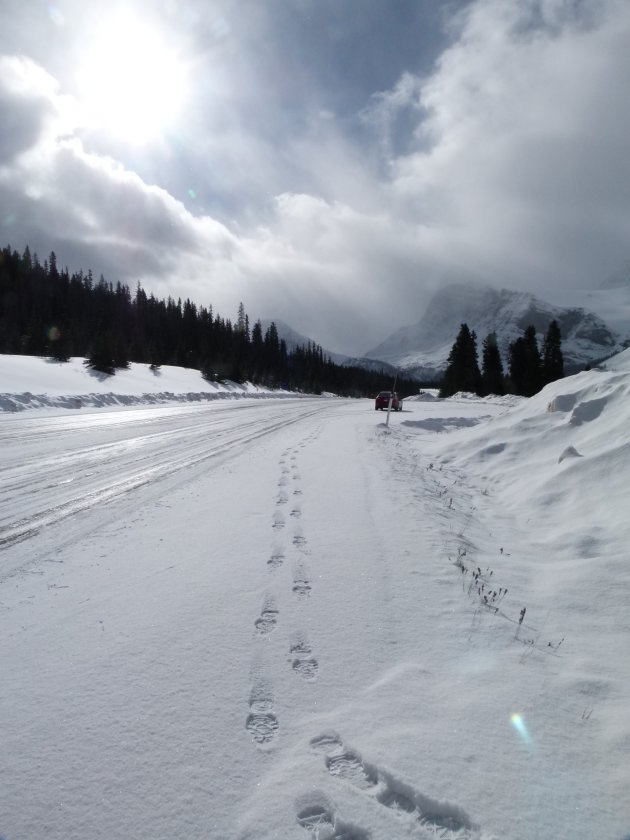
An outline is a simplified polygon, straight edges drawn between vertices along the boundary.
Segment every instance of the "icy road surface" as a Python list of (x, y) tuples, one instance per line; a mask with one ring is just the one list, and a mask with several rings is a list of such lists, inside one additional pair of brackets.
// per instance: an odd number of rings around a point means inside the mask
[[(524, 543), (512, 524), (476, 525), (475, 495), (456, 472), (439, 471), (422, 449), (437, 431), (473, 427), (505, 409), (482, 403), (443, 404), (412, 403), (385, 428), (369, 401), (306, 399), (1, 417), (0, 576), (0, 835), (3, 840), (216, 840), (387, 840), (441, 837), (449, 840), (620, 837), (614, 811), (622, 779), (597, 765), (602, 753), (588, 719), (597, 703), (597, 680), (575, 702), (560, 674), (563, 660), (538, 635), (531, 650), (518, 637), (518, 613), (531, 595)], [(481, 614), (462, 587), (461, 572), (452, 562), (464, 545), (481, 550), (486, 539), (502, 582), (520, 594), (502, 601), (502, 615)]]
[(94, 508), (140, 487), (152, 486), (159, 493), (165, 491), (159, 480), (204, 464), (209, 459), (223, 458), (271, 433), (321, 410), (321, 401), (296, 400), (230, 405), (156, 408), (64, 414), (50, 417), (0, 417), (0, 448), (3, 453), (3, 462), (0, 468), (0, 547), (29, 537), (45, 526), (87, 509)]

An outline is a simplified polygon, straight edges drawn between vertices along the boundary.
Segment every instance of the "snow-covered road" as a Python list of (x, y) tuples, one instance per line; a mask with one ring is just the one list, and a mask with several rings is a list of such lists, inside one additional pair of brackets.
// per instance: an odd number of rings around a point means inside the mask
[(321, 400), (267, 401), (244, 401), (235, 405), (153, 408), (85, 413), (65, 413), (60, 416), (23, 418), (9, 415), (0, 417), (0, 447), (3, 452), (3, 463), (0, 469), (0, 547), (32, 536), (41, 528), (84, 510), (100, 506), (109, 500), (149, 484), (158, 494), (163, 491), (162, 478), (203, 465), (207, 459), (226, 456), (268, 434), (309, 416), (321, 408)]
[[(496, 519), (491, 498), (453, 467), (432, 462), (437, 429), (479, 427), (506, 407), (488, 402), (411, 403), (385, 427), (369, 401), (302, 399), (0, 417), (3, 457), (0, 505), (0, 674), (0, 835), (3, 840), (149, 838), (393, 840), (436, 837), (470, 840), (595, 837), (623, 824), (611, 811), (619, 797), (620, 765), (604, 773), (593, 759), (603, 754), (591, 712), (604, 700), (604, 681), (571, 672), (537, 631), (531, 649), (515, 635), (519, 610), (526, 603), (537, 620), (524, 538), (505, 511)], [(465, 545), (472, 556), (492, 556), (498, 581), (519, 593), (495, 617), (480, 611), (461, 586), (461, 570), (451, 562)], [(553, 616), (549, 639), (557, 626), (569, 629), (564, 617)], [(511, 719), (524, 712), (520, 732)]]

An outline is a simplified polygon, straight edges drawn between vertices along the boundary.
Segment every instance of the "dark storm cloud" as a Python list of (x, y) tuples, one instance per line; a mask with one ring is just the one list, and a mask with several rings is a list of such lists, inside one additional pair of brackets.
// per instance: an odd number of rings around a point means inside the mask
[(0, 166), (9, 164), (20, 154), (36, 145), (47, 133), (63, 131), (64, 121), (63, 112), (68, 109), (68, 101), (59, 95), (55, 81), (39, 67), (29, 60), (22, 57), (0, 56), (0, 112), (2, 116), (2, 125), (0, 133)]
[(16, 155), (33, 146), (39, 138), (42, 127), (42, 117), (28, 100), (18, 96), (13, 92), (2, 90), (0, 94), (0, 113), (2, 113), (2, 131), (0, 135), (0, 166), (7, 165), (12, 162)]

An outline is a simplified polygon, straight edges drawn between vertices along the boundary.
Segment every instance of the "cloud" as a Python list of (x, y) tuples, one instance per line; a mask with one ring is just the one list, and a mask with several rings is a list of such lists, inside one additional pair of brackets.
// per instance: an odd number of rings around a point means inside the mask
[[(0, 169), (0, 183), (5, 211), (10, 222), (5, 228), (5, 235), (10, 235), (12, 226), (17, 225), (26, 242), (13, 244), (44, 243), (46, 248), (61, 253), (74, 269), (91, 267), (98, 260), (98, 270), (110, 279), (133, 283), (138, 278), (158, 287), (183, 268), (195, 278), (211, 275), (220, 268), (228, 273), (239, 247), (237, 239), (221, 224), (209, 217), (195, 217), (165, 190), (145, 183), (140, 177), (109, 157), (86, 152), (79, 138), (67, 135), (72, 127), (67, 118), (60, 119), (67, 101), (60, 96), (52, 79), (29, 60), (3, 60), (2, 68), (12, 71), (2, 75), (4, 84), (0, 92), (9, 124), (15, 127), (3, 159), (13, 165)], [(22, 97), (10, 95), (15, 91), (22, 91)]]
[[(378, 207), (378, 188), (353, 158), (354, 151), (338, 133), (314, 128), (312, 134), (292, 139), (288, 144), (295, 167), (313, 165), (310, 185), (322, 193), (346, 193), (346, 202), (305, 193), (282, 193), (271, 199), (252, 225), (238, 225), (238, 234), (207, 214), (195, 216), (163, 188), (149, 184), (110, 156), (86, 151), (80, 137), (81, 125), (58, 121), (53, 131), (50, 115), (58, 115), (63, 100), (54, 81), (31, 61), (20, 61), (16, 73), (30, 80), (28, 103), (33, 127), (12, 148), (12, 165), (0, 173), (0, 187), (12, 222), (4, 227), (5, 240), (19, 228), (21, 240), (14, 247), (30, 244), (43, 257), (55, 249), (60, 265), (69, 264), (71, 270), (93, 268), (108, 279), (133, 284), (138, 281), (155, 294), (188, 297), (209, 305), (229, 317), (243, 299), (253, 317), (266, 316), (282, 318), (333, 349), (361, 352), (401, 321), (396, 292), (402, 279), (415, 273), (413, 249), (398, 226)], [(23, 114), (23, 100), (15, 97), (13, 114)], [(374, 332), (374, 311), (381, 311), (382, 325)], [(317, 125), (329, 125), (316, 116)]]
[[(277, 197), (269, 226), (247, 242), (244, 251), (255, 262), (252, 271), (260, 281), (260, 295), (249, 296), (260, 312), (266, 301), (271, 311), (300, 331), (313, 336), (329, 349), (354, 354), (365, 352), (402, 323), (413, 322), (423, 310), (428, 289), (436, 289), (436, 268), (424, 254), (423, 239), (418, 227), (394, 218), (385, 206), (375, 210), (358, 209), (347, 203), (303, 194), (284, 194)], [(440, 276), (455, 280), (446, 263), (440, 266)]]
[(17, 155), (32, 147), (42, 140), (60, 135), (71, 126), (73, 119), (71, 99), (60, 95), (56, 81), (40, 67), (28, 59), (20, 56), (0, 56), (0, 110), (2, 114), (2, 131), (0, 135), (0, 168), (11, 164)]
[(480, 0), (460, 16), (458, 39), (441, 57), (434, 74), (423, 81), (419, 100), (426, 114), (416, 127), (417, 149), (395, 159), (391, 187), (402, 211), (443, 231), (460, 261), (489, 279), (523, 285), (596, 284), (626, 253), (629, 216), (626, 141), (630, 127), (627, 93), (630, 79), (627, 45), (630, 34), (630, 6), (614, 1), (590, 4), (557, 2), (505, 4), (499, 0)]
[(374, 131), (379, 141), (381, 153), (389, 163), (398, 150), (397, 146), (401, 143), (408, 145), (413, 139), (413, 126), (425, 115), (421, 100), (422, 88), (422, 80), (406, 71), (391, 90), (373, 94), (369, 103), (361, 113), (361, 120)]

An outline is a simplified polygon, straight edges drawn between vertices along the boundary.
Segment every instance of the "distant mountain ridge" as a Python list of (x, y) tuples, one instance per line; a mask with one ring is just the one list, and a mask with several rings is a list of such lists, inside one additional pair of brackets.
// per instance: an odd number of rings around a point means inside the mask
[(521, 336), (528, 325), (533, 324), (536, 329), (540, 345), (550, 323), (554, 318), (560, 326), (566, 373), (571, 373), (621, 350), (624, 346), (621, 337), (612, 331), (600, 317), (580, 307), (564, 307), (550, 304), (529, 293), (465, 285), (451, 285), (437, 292), (431, 300), (424, 315), (416, 324), (400, 329), (365, 355), (369, 358), (382, 360), (422, 380), (439, 379), (446, 367), (448, 356), (462, 323), (466, 323), (477, 335), (480, 353), (482, 340), (491, 332), (496, 333), (504, 365), (507, 366), (509, 344)]
[[(357, 367), (376, 372), (381, 371), (389, 375), (395, 375), (396, 367), (379, 359), (360, 357), (352, 357), (322, 349), (324, 358), (330, 358), (333, 363), (347, 367)], [(289, 352), (300, 346), (319, 343), (312, 339), (299, 333), (281, 320), (273, 319), (280, 339), (285, 341)], [(263, 335), (272, 323), (272, 319), (261, 319), (261, 324)]]

